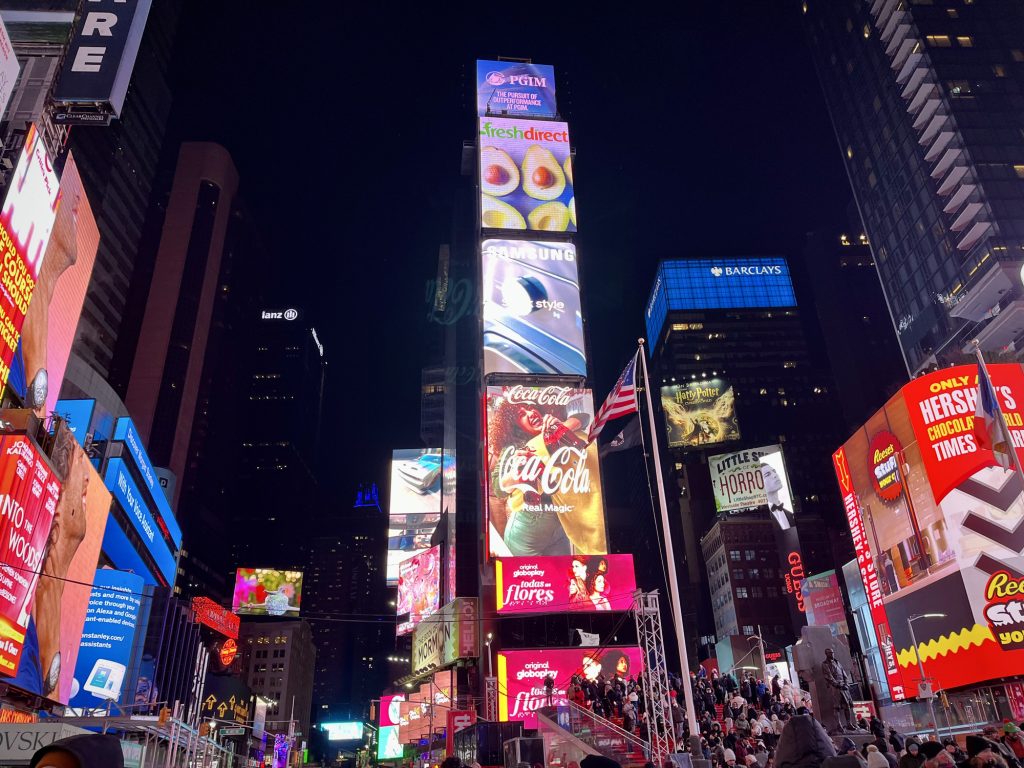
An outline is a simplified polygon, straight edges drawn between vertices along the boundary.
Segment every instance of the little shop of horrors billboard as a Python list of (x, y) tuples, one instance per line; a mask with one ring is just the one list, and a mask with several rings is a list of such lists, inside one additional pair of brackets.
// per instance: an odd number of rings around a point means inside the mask
[[(920, 678), (917, 655), (920, 651), (926, 674), (937, 690), (964, 686), (1024, 672), (1024, 486), (1017, 471), (998, 467), (992, 452), (981, 448), (973, 432), (977, 402), (977, 366), (958, 366), (920, 377), (907, 384), (833, 455), (835, 469), (893, 700), (915, 696)], [(1024, 458), (1024, 373), (1018, 364), (990, 365), (991, 380), (1019, 462)], [(927, 613), (945, 615), (915, 620), (916, 648), (911, 643), (908, 618)]]

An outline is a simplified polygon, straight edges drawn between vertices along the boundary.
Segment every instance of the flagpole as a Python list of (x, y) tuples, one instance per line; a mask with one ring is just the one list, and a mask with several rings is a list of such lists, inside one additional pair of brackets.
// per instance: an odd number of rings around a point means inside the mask
[(972, 344), (978, 362), (992, 386), (996, 409), (999, 415), (998, 424), (1004, 439), (1009, 447), (1015, 471), (1024, 486), (1024, 468), (1019, 458), (1011, 436), (1000, 404), (998, 395), (995, 390), (990, 373), (981, 351), (978, 339), (973, 339)]
[(655, 426), (650, 384), (648, 375), (644, 345), (645, 340), (641, 337), (638, 341), (638, 355), (641, 359), (649, 423), (662, 525), (670, 595), (670, 604), (677, 641), (679, 659), (681, 670), (686, 715), (690, 734), (691, 759), (696, 760), (704, 758), (700, 748), (700, 732), (693, 699), (693, 687), (689, 676), (690, 672), (686, 640), (683, 626), (680, 594), (677, 577), (674, 551), (663, 478), (658, 435)]

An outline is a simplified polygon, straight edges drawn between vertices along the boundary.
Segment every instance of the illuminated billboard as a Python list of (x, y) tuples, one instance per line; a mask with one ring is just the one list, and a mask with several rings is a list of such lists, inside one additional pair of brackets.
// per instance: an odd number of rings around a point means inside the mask
[(72, 707), (84, 709), (106, 709), (111, 702), (121, 703), (135, 691), (121, 695), (125, 678), (131, 674), (129, 668), (144, 586), (144, 580), (137, 575), (117, 570), (101, 569), (95, 572), (77, 661), (73, 667), (76, 684), (70, 702)]
[(481, 198), (481, 221), (483, 229), (577, 232), (572, 163), (570, 152), (568, 125), (563, 122), (522, 120), (482, 116), (479, 129), (479, 159)]
[(633, 594), (636, 590), (633, 557), (628, 555), (610, 555), (498, 558), (495, 562), (495, 585), (496, 609), (498, 613), (557, 613), (587, 611), (629, 611), (633, 604)]
[(795, 525), (793, 497), (783, 458), (782, 448), (778, 444), (711, 456), (708, 460), (717, 512), (732, 512), (767, 508), (780, 528), (785, 530)]
[(587, 374), (576, 249), (572, 243), (505, 240), (485, 240), (482, 245), (482, 274), (484, 373), (569, 374), (583, 376)]
[[(916, 378), (901, 389), (834, 453), (833, 459), (887, 680), (895, 700), (915, 696), (919, 679), (917, 649), (936, 688), (953, 688), (1005, 676), (1007, 670), (1024, 669), (1024, 630), (1020, 600), (1024, 562), (1020, 544), (1022, 489), (1016, 472), (998, 468), (991, 451), (982, 449), (974, 433), (977, 402), (977, 365), (948, 368)], [(1018, 364), (989, 366), (994, 391), (1016, 450), (1017, 461), (1024, 460), (1024, 373)], [(907, 623), (911, 615), (943, 613), (913, 622), (919, 649), (913, 648)]]
[(320, 729), (326, 734), (328, 741), (359, 740), (363, 738), (363, 723), (359, 721), (351, 721), (349, 722), (336, 722), (320, 723)]
[(380, 712), (377, 751), (378, 760), (402, 759), (404, 749), (400, 735), (401, 705), (405, 698), (402, 694), (382, 696), (380, 702)]
[(441, 730), (447, 723), (447, 712), (453, 708), (454, 690), (452, 670), (445, 670), (434, 673), (427, 682), (421, 684), (417, 690), (407, 692), (399, 703), (399, 739), (402, 744), (414, 743), (429, 736), (432, 722), (435, 730)]
[(555, 117), (557, 112), (554, 70), (553, 66), (511, 61), (476, 60), (477, 84), (477, 111), (480, 116), (494, 115)]
[(236, 572), (236, 577), (232, 601), (232, 610), (235, 614), (298, 617), (300, 608), (303, 576), (303, 572), (263, 568), (239, 568)]
[(391, 468), (386, 582), (392, 586), (397, 584), (399, 563), (416, 553), (430, 548), (431, 538), (440, 520), (442, 479), (444, 465), (454, 461), (449, 457), (442, 460), (442, 450), (435, 448), (423, 449), (399, 449), (393, 451)]
[(192, 608), (197, 622), (212, 629), (227, 638), (237, 640), (241, 621), (237, 615), (227, 610), (208, 597), (193, 597), (192, 602)]
[(735, 395), (731, 384), (720, 378), (711, 379), (661, 387), (661, 403), (666, 425), (668, 445), (675, 448), (695, 448), (741, 439), (735, 407)]
[(836, 570), (829, 570), (805, 578), (800, 586), (806, 608), (807, 622), (809, 626), (829, 626), (835, 634), (849, 634), (844, 601)]
[(0, 389), (7, 383), (22, 327), (37, 285), (46, 279), (42, 267), (58, 206), (58, 181), (40, 133), (34, 124), (28, 133), (16, 167), (9, 184), (0, 215), (0, 248), (4, 255), (0, 269), (0, 326), (5, 330), (0, 336)]
[(486, 438), (488, 490), (487, 507), (487, 541), (492, 557), (606, 554), (607, 549), (597, 445), (587, 442), (587, 432), (595, 417), (591, 390), (559, 386), (513, 386), (487, 386), (486, 397)]
[(567, 692), (573, 676), (578, 675), (585, 680), (597, 682), (599, 675), (608, 681), (617, 676), (624, 680), (638, 678), (643, 669), (643, 653), (639, 647), (577, 647), (573, 648), (501, 651), (496, 654), (496, 666), (498, 686), (499, 721), (522, 720), (526, 729), (537, 728), (536, 710), (548, 705), (544, 680), (549, 674), (554, 680), (552, 699), (554, 707), (567, 704)]
[(397, 596), (397, 615), (408, 614), (408, 618), (398, 623), (397, 636), (409, 634), (424, 618), (436, 612), (440, 606), (440, 594), (441, 546), (439, 545), (406, 559), (399, 564), (399, 570)]
[(54, 411), (96, 257), (100, 235), (73, 156), (69, 154), (59, 184), (60, 203), (44, 257), (45, 268), (41, 270), (24, 322), (18, 352), (13, 361), (9, 383), (28, 408), (32, 408), (41, 419)]
[(15, 54), (9, 34), (2, 20), (0, 20), (0, 116), (5, 112), (19, 74), (20, 66)]
[(759, 257), (679, 259), (660, 262), (645, 314), (649, 345), (649, 354), (653, 354), (669, 311), (697, 311), (745, 308), (778, 308), (795, 307), (797, 303), (788, 265), (782, 256)]
[(0, 506), (5, 512), (0, 518), (0, 611), (0, 632), (5, 640), (0, 645), (0, 674), (14, 677), (20, 666), (32, 607), (42, 566), (46, 557), (47, 543), (55, 517), (62, 485), (44, 457), (25, 435), (5, 435), (0, 438)]
[[(135, 481), (124, 458), (114, 457), (107, 460), (104, 482), (112, 492), (115, 499), (156, 564), (165, 585), (173, 585), (176, 576), (177, 564), (173, 550), (167, 543), (150, 507)], [(107, 527), (103, 548), (119, 568), (128, 568), (132, 561), (132, 555), (124, 551), (123, 543), (114, 530), (120, 528), (115, 522)], [(121, 555), (129, 559), (121, 561)]]

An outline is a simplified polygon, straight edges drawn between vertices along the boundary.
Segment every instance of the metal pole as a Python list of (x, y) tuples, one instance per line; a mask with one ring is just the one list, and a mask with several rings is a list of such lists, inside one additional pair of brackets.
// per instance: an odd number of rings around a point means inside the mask
[[(1024, 484), (1024, 467), (1018, 457), (1016, 447), (1015, 447), (1003, 414), (1002, 408), (999, 404), (999, 399), (997, 395), (995, 401), (996, 409), (999, 417), (997, 421), (1000, 433), (1007, 444), (1013, 464), (1013, 469)], [(989, 372), (980, 348), (978, 340), (974, 339), (972, 343), (979, 364), (986, 374), (991, 384), (991, 376)]]
[(654, 416), (644, 343), (641, 337), (638, 341), (639, 348), (637, 353), (641, 360), (644, 378), (644, 386), (648, 415), (662, 525), (669, 585), (671, 611), (676, 634), (686, 714), (689, 727), (692, 759), (699, 759), (703, 757), (700, 747), (700, 732), (693, 699), (693, 688), (689, 675), (690, 670), (683, 623), (679, 588), (676, 571), (676, 564), (663, 478), (658, 435), (654, 422)]
[[(925, 681), (925, 676), (922, 656), (917, 643), (913, 627), (913, 621), (921, 616), (910, 616), (907, 620), (912, 642), (918, 662), (920, 677), (923, 684)], [(931, 718), (933, 731), (937, 741), (940, 740), (939, 732), (934, 707), (934, 689), (928, 699), (929, 713)]]
[(758, 633), (757, 638), (761, 656), (761, 661), (762, 681), (765, 683), (766, 687), (770, 687), (767, 669), (767, 663), (765, 653), (765, 649), (761, 625), (758, 623), (757, 628)]

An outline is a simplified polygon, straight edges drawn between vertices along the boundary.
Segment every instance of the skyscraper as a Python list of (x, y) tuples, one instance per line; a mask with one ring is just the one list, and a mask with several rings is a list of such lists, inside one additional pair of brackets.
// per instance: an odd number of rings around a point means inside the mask
[(801, 4), (806, 28), (839, 145), (908, 368), (912, 374), (961, 359), (975, 337), (984, 351), (1019, 358), (1024, 344), (1024, 299), (1019, 272), (1024, 256), (1024, 136), (1020, 128), (1024, 72), (1024, 7), (1009, 0), (983, 2), (860, 0), (806, 0)]

